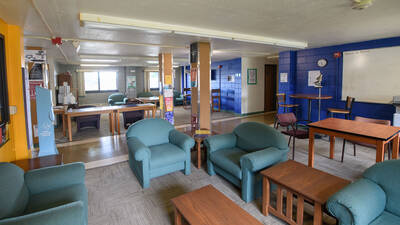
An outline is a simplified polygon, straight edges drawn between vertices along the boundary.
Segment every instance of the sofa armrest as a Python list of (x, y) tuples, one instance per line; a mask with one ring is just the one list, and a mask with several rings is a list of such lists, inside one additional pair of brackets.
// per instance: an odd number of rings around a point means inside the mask
[(113, 100), (112, 99), (108, 99), (108, 104), (112, 104), (113, 102)]
[(379, 185), (367, 179), (361, 179), (347, 186), (329, 198), (326, 205), (327, 210), (335, 217), (339, 220), (340, 224), (365, 225), (369, 224), (384, 211), (386, 203), (386, 194)]
[(132, 155), (134, 155), (135, 160), (138, 161), (142, 161), (145, 159), (150, 159), (151, 155), (151, 153), (150, 149), (146, 146), (136, 137), (128, 137), (127, 142), (129, 151), (131, 151)]
[(237, 141), (236, 135), (232, 133), (227, 133), (229, 134), (224, 134), (211, 136), (206, 138), (204, 142), (207, 148), (207, 152), (208, 154), (221, 149), (232, 148), (236, 146), (236, 139)]
[(274, 147), (270, 147), (268, 148), (243, 155), (240, 159), (240, 164), (242, 168), (246, 168), (250, 171), (253, 172), (261, 170), (271, 166), (277, 163), (288, 160), (287, 159), (287, 151), (284, 151), (280, 149)]
[(174, 129), (170, 131), (169, 136), (169, 142), (179, 147), (185, 151), (186, 153), (190, 153), (191, 148), (193, 148), (195, 144), (194, 139), (189, 136), (183, 133), (178, 131), (175, 129)]
[(76, 184), (84, 184), (85, 180), (85, 167), (83, 163), (77, 162), (79, 163), (73, 163), (62, 165), (56, 166), (37, 169), (29, 171), (25, 173), (25, 182), (31, 194), (36, 194), (42, 192), (56, 189)]
[(124, 104), (127, 104), (128, 100), (127, 96), (126, 98), (125, 96), (123, 100)]
[(45, 210), (21, 216), (4, 219), (0, 221), (0, 225), (53, 225), (57, 224), (68, 225), (82, 225), (86, 224), (86, 220), (84, 214), (84, 207), (82, 201), (78, 201)]

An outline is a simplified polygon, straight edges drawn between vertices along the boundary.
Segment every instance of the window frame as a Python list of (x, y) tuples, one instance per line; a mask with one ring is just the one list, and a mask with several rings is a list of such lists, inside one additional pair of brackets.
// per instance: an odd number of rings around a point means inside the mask
[[(156, 91), (160, 89), (160, 83), (159, 78), (160, 74), (159, 76), (159, 71), (150, 71), (149, 74), (149, 90), (152, 91)], [(156, 88), (152, 88), (150, 87), (151, 79), (151, 73), (157, 73), (158, 77), (157, 75), (157, 81), (158, 87)]]
[[(118, 92), (118, 71), (112, 70), (97, 70), (95, 71), (85, 71), (84, 73), (84, 77), (86, 72), (96, 72), (97, 74), (98, 90), (93, 90), (87, 91), (86, 88), (86, 84), (85, 87), (85, 93), (101, 93), (114, 92)], [(115, 72), (116, 74), (116, 83), (117, 89), (113, 90), (101, 90), (100, 87), (100, 72), (104, 72), (102, 71), (107, 72)]]

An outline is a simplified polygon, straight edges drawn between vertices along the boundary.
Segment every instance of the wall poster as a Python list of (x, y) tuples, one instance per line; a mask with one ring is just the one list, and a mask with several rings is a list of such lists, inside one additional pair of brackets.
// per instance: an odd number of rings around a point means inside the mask
[(251, 69), (248, 69), (247, 72), (247, 84), (250, 85), (256, 85), (257, 83), (257, 69), (255, 68)]

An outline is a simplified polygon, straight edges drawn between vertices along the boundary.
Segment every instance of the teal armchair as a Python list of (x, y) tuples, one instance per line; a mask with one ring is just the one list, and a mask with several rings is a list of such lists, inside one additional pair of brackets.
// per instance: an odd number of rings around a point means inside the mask
[(108, 104), (111, 105), (125, 105), (127, 103), (128, 99), (124, 94), (120, 93), (113, 93), (115, 94), (111, 94), (108, 98)]
[(399, 205), (400, 199), (400, 182), (399, 178), (400, 170), (400, 160), (390, 160), (380, 163), (378, 163), (366, 170), (363, 174), (362, 178), (349, 185), (330, 197), (326, 205), (327, 210), (335, 217), (339, 220), (339, 225), (395, 225), (400, 224), (400, 209)]
[(207, 163), (208, 173), (211, 175), (219, 174), (234, 184), (242, 189), (242, 198), (245, 202), (249, 202), (260, 196), (262, 192), (262, 178), (258, 172), (280, 162), (287, 161), (288, 145), (284, 136), (273, 128), (264, 124), (255, 122), (246, 122), (237, 126), (232, 133), (212, 136), (206, 138), (205, 143), (207, 150)]
[(183, 97), (183, 96), (179, 91), (175, 90), (173, 92), (173, 98), (174, 106), (178, 106), (183, 105), (184, 98)]
[(148, 188), (150, 184), (150, 179), (180, 170), (184, 171), (185, 175), (190, 175), (190, 153), (191, 149), (194, 145), (194, 141), (191, 137), (176, 130), (170, 123), (165, 120), (157, 118), (158, 119), (147, 119), (138, 121), (129, 127), (126, 134), (129, 154), (129, 165), (135, 175), (141, 184), (143, 188)]
[(137, 95), (138, 99), (140, 97), (153, 97), (154, 95), (150, 92), (142, 92), (138, 94)]
[(25, 173), (22, 169), (15, 165), (10, 163), (0, 163), (0, 176), (2, 181), (0, 184), (0, 225), (15, 225), (19, 224), (28, 225), (52, 225), (56, 224), (69, 225), (88, 225), (88, 195), (85, 183), (85, 169), (83, 163), (73, 163), (64, 165), (32, 170)]

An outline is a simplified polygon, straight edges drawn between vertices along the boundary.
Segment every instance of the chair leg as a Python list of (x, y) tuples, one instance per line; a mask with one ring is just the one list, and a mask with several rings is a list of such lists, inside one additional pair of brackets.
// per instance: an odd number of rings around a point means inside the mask
[(355, 157), (356, 155), (356, 144), (353, 144), (354, 154)]
[(293, 144), (292, 148), (293, 146), (292, 160), (296, 159), (295, 158), (295, 136), (293, 136)]
[(346, 140), (344, 139), (343, 138), (343, 142), (342, 153), (341, 160), (342, 164), (344, 160), (344, 156), (345, 148)]
[(289, 148), (290, 144), (292, 136), (289, 136), (288, 146)]

